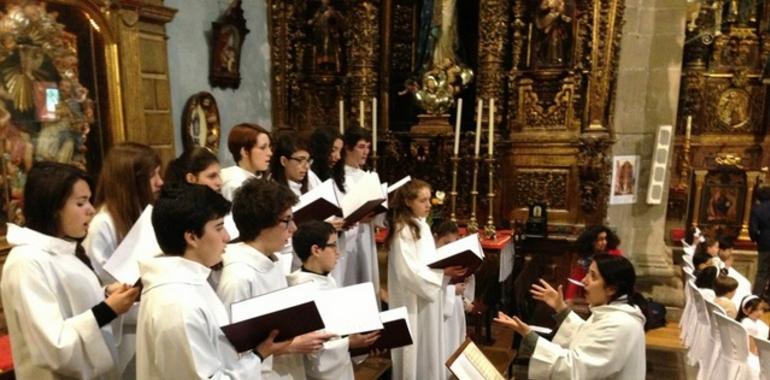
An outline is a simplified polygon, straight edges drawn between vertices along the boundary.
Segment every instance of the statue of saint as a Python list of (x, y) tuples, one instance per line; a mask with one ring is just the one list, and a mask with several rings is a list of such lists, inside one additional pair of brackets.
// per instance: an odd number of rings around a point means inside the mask
[(564, 0), (541, 0), (539, 8), (536, 15), (534, 24), (542, 37), (538, 41), (534, 46), (536, 62), (545, 65), (562, 65), (568, 60), (571, 38), (572, 37), (571, 28), (572, 19), (569, 14), (567, 5)]
[(333, 73), (337, 74), (342, 72), (342, 53), (341, 38), (345, 22), (344, 18), (341, 13), (334, 8), (330, 0), (321, 0), (321, 4), (307, 24), (312, 28), (312, 64), (315, 72), (328, 73)]

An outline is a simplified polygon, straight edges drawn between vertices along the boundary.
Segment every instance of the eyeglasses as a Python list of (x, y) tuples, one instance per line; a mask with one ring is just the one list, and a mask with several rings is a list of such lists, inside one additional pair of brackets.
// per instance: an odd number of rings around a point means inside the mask
[(336, 248), (337, 247), (337, 243), (336, 241), (334, 242), (328, 242), (324, 244), (318, 246), (322, 249), (332, 247)]
[(312, 165), (313, 161), (313, 159), (309, 157), (288, 157), (288, 159), (295, 161), (300, 165)]
[(279, 219), (279, 224), (281, 223), (285, 224), (285, 229), (288, 229), (290, 224), (293, 222), (293, 217), (291, 216), (288, 217), (283, 219)]

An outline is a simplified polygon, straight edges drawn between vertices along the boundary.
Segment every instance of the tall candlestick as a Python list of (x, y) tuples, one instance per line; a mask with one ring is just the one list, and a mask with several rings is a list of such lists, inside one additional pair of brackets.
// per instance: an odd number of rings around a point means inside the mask
[(362, 129), (364, 126), (365, 116), (364, 112), (365, 107), (364, 106), (364, 101), (362, 98), (359, 102), (359, 125)]
[(456, 157), (459, 153), (459, 146), (461, 126), (462, 108), (463, 103), (463, 99), (459, 98), (457, 103), (456, 122), (454, 141), (453, 153)]
[(531, 56), (532, 40), (533, 24), (529, 22), (527, 40), (526, 60), (526, 64), (528, 68), (531, 67)]
[(482, 120), (483, 110), (483, 99), (478, 99), (477, 103), (476, 122), (477, 120), (475, 140), (474, 153), (477, 158), (479, 154), (480, 144), (480, 140)]
[(493, 146), (494, 148), (494, 123), (495, 103), (495, 99), (491, 97), (489, 104), (489, 113), (488, 136), (488, 156), (492, 156), (494, 151)]
[(344, 134), (344, 100), (340, 100), (339, 103), (339, 132), (340, 134)]
[(377, 98), (373, 96), (372, 101), (372, 150), (375, 154), (377, 151)]
[(688, 116), (687, 118), (686, 129), (686, 133), (685, 137), (688, 141), (690, 139), (691, 135), (692, 120), (692, 116)]

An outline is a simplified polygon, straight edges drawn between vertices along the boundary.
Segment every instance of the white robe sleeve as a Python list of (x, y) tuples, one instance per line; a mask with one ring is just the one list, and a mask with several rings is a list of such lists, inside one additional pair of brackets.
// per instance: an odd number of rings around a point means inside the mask
[[(30, 352), (31, 360), (56, 372), (72, 377), (94, 377), (112, 370), (115, 364), (111, 352), (93, 313), (90, 309), (66, 319), (62, 314), (55, 289), (51, 289), (46, 277), (37, 263), (26, 261), (17, 261), (13, 270), (3, 271), (8, 278), (2, 280), (16, 285), (15, 290), (12, 285), (8, 290), (14, 293), (15, 309), (5, 311), (17, 313), (17, 319)], [(10, 294), (3, 294), (5, 298)]]
[[(173, 316), (169, 313), (168, 318), (177, 318), (176, 323), (162, 323), (167, 328), (159, 328), (152, 344), (156, 347), (153, 365), (163, 374), (174, 374), (176, 378), (183, 379), (261, 379), (260, 371), (261, 363), (258, 357), (250, 352), (241, 355), (232, 363), (223, 363), (220, 359), (222, 354), (214, 351), (210, 335), (206, 332), (207, 325), (212, 321), (207, 321), (204, 315), (196, 313), (192, 314)], [(239, 355), (232, 351), (231, 355)]]
[(451, 318), (454, 313), (455, 309), (455, 303), (459, 302), (458, 298), (455, 293), (456, 289), (455, 285), (448, 285), (448, 281), (448, 277), (444, 276), (444, 281), (447, 285), (443, 288), (444, 298), (443, 316), (444, 320)]
[(83, 242), (83, 247), (90, 259), (93, 267), (102, 284), (105, 285), (115, 282), (114, 278), (103, 269), (106, 262), (112, 255), (117, 247), (117, 236), (113, 224), (108, 220), (110, 216), (100, 214), (101, 217), (95, 218), (90, 225), (87, 237)]
[[(552, 342), (539, 337), (533, 354), (530, 361), (529, 372), (529, 379), (594, 379), (607, 378), (619, 372), (624, 366), (631, 351), (624, 339), (626, 335), (623, 330), (624, 325), (615, 320), (608, 318), (594, 322), (593, 334), (588, 338), (576, 343), (570, 348), (564, 343), (569, 341), (576, 328), (585, 322), (572, 311), (562, 324)], [(629, 360), (645, 360), (642, 358), (633, 358)]]
[(223, 268), (222, 273), (216, 292), (226, 309), (229, 317), (230, 313), (230, 305), (235, 302), (247, 299), (252, 297), (256, 294), (258, 294), (249, 282), (244, 276), (246, 274), (241, 267), (245, 265), (241, 263), (235, 263)]
[(342, 338), (327, 341), (323, 345), (323, 349), (316, 353), (307, 354), (305, 357), (305, 366), (308, 374), (311, 378), (318, 379), (326, 379), (353, 380), (353, 370), (351, 358), (349, 352), (349, 338)]
[(427, 266), (417, 250), (417, 246), (412, 236), (412, 232), (408, 227), (404, 227), (398, 234), (396, 243), (399, 249), (391, 257), (394, 262), (394, 267), (400, 275), (398, 279), (402, 282), (399, 286), (410, 291), (423, 299), (430, 301), (436, 300), (439, 295), (443, 281), (443, 272), (438, 269), (432, 269)]

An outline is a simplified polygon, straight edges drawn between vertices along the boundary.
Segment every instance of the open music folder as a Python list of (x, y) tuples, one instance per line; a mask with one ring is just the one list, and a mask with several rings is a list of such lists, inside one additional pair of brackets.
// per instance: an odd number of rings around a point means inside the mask
[(267, 337), (272, 330), (280, 330), (275, 341), (281, 341), (324, 328), (324, 324), (314, 300), (319, 292), (311, 283), (304, 283), (294, 286), (285, 288), (245, 300), (236, 302), (230, 305), (232, 323), (221, 328), (225, 335), (238, 352), (243, 352), (254, 348)]
[(319, 220), (323, 221), (332, 216), (342, 216), (342, 212), (339, 201), (340, 196), (332, 179), (328, 179), (321, 184), (301, 196), (298, 203), (292, 208), (294, 221), (298, 225), (311, 220)]
[(379, 177), (376, 173), (368, 172), (363, 175), (361, 179), (355, 183), (350, 185), (350, 189), (345, 195), (340, 202), (343, 217), (345, 220), (344, 226), (347, 227), (356, 223), (374, 211), (387, 197), (382, 188)]
[(506, 380), (484, 354), (470, 339), (466, 338), (459, 348), (450, 356), (445, 365), (455, 376), (459, 380)]
[(381, 321), (374, 287), (371, 281), (346, 287), (320, 291), (315, 301), (325, 326), (325, 332), (333, 333), (341, 336), (384, 329)]
[(398, 308), (384, 311), (379, 314), (383, 327), (379, 338), (369, 347), (349, 350), (352, 356), (356, 356), (366, 354), (372, 350), (380, 350), (396, 348), (413, 344), (411, 329), (409, 323), (407, 310), (404, 306)]
[(411, 181), (411, 176), (408, 175), (394, 183), (390, 185), (386, 182), (382, 183), (382, 187), (387, 197), (380, 205), (378, 205), (374, 212), (378, 214), (381, 213), (387, 212), (388, 208), (388, 203), (392, 201), (395, 191), (410, 181)]
[(430, 268), (439, 269), (454, 266), (462, 266), (469, 269), (467, 273), (468, 276), (474, 273), (477, 268), (483, 263), (484, 255), (478, 234), (472, 234), (453, 242), (445, 245), (437, 249), (436, 256), (430, 259), (427, 264)]
[(162, 253), (157, 241), (152, 224), (151, 218), (153, 207), (148, 205), (126, 235), (114, 252), (106, 262), (103, 269), (119, 282), (132, 285), (137, 283), (140, 278), (140, 273), (138, 263), (140, 260), (156, 256)]

